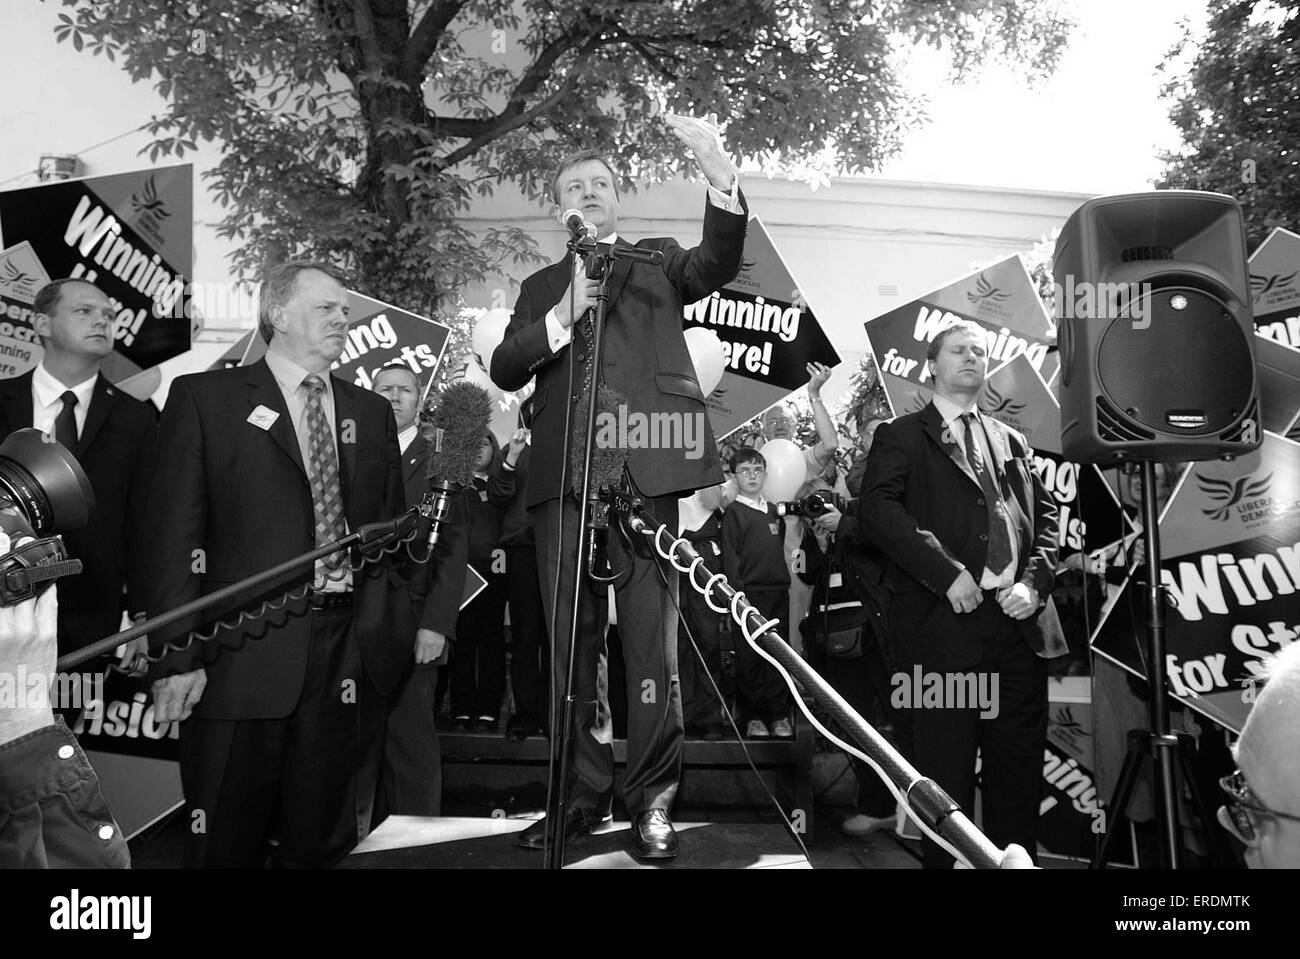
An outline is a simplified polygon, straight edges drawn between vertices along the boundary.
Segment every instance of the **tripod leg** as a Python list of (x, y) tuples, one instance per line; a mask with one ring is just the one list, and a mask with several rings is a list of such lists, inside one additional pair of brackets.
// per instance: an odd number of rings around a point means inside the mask
[(1142, 759), (1148, 754), (1146, 732), (1133, 730), (1128, 735), (1128, 747), (1111, 801), (1106, 807), (1106, 827), (1101, 847), (1091, 868), (1104, 869), (1108, 865), (1113, 843), (1127, 821), (1127, 807), (1137, 780)]
[(1190, 790), (1194, 808), (1203, 825), (1212, 861), (1215, 868), (1231, 868), (1231, 858), (1225, 848), (1225, 838), (1216, 824), (1215, 807), (1209, 802), (1195, 769), (1192, 760), (1195, 748), (1194, 741), (1189, 734), (1179, 734), (1179, 746), (1178, 753), (1184, 779)]

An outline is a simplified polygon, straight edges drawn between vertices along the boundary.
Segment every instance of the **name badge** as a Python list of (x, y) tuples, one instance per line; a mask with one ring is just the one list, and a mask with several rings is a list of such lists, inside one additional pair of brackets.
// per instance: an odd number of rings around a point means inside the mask
[(488, 500), (488, 494), (486, 490), (479, 490), (479, 495), (480, 501), (486, 503)]
[(832, 572), (828, 581), (828, 588), (834, 589), (843, 586), (843, 578), (841, 572)]
[(271, 429), (270, 428), (278, 418), (279, 413), (263, 405), (258, 405), (247, 418), (247, 422), (265, 431)]

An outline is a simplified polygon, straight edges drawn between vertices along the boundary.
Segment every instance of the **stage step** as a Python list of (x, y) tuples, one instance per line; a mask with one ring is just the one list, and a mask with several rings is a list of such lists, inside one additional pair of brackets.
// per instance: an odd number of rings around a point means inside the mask
[[(339, 868), (542, 868), (542, 853), (516, 848), (512, 836), (530, 825), (533, 819), (391, 816), (366, 838), (343, 862)], [(645, 863), (636, 860), (629, 851), (629, 822), (611, 822), (596, 835), (584, 836), (572, 842), (566, 851), (566, 868), (580, 869), (637, 868), (708, 869), (765, 868), (786, 869), (812, 868), (788, 832), (780, 825), (747, 823), (676, 823), (682, 850), (676, 860)]]

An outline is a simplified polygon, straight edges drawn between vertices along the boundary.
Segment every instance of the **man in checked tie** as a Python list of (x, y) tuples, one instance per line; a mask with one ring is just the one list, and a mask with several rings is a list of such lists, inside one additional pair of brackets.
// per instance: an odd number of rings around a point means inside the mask
[[(300, 599), (164, 659), (154, 670), (156, 720), (182, 720), (181, 771), (190, 825), (184, 859), (188, 866), (248, 867), (263, 864), (268, 839), (278, 835), (285, 866), (327, 866), (339, 861), (368, 830), (382, 744), (385, 702), (410, 660), (411, 608), (403, 583), (389, 559), (353, 569), (356, 552), (334, 553), (185, 627), (233, 620), (237, 609), (253, 611), (291, 588)], [(251, 366), (181, 377), (172, 384), (160, 425), (159, 458), (151, 499), (155, 512), (151, 613), (161, 612), (342, 537), (359, 526), (392, 518), (405, 508), (395, 417), (386, 399), (329, 374), (347, 341), (347, 296), (341, 277), (324, 264), (288, 263), (272, 269), (262, 285), (259, 321), (267, 356)], [(152, 641), (178, 638), (175, 631)]]
[[(1057, 513), (1052, 498), (1032, 468), (1030, 448), (1022, 434), (981, 413), (975, 404), (987, 374), (987, 333), (975, 323), (963, 320), (940, 332), (928, 347), (928, 370), (934, 385), (933, 401), (923, 409), (878, 426), (868, 460), (859, 503), (860, 536), (886, 555), (883, 584), (889, 595), (888, 626), (892, 657), (901, 673), (894, 677), (894, 690), (910, 689), (914, 766), (937, 782), (969, 814), (974, 812), (976, 754), (982, 754), (983, 831), (1001, 848), (1013, 842), (1034, 851), (1047, 716), (1046, 660), (1067, 652), (1051, 597), (1057, 556)], [(927, 869), (950, 866), (952, 858), (927, 839), (923, 856)], [(926, 685), (936, 676), (940, 695), (923, 697), (915, 681), (917, 666)], [(975, 706), (979, 689), (992, 690), (991, 702)]]

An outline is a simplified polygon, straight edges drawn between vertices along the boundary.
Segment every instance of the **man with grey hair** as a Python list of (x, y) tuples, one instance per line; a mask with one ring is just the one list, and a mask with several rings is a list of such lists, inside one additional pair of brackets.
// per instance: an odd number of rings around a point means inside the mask
[(1218, 811), (1219, 822), (1245, 845), (1245, 859), (1249, 868), (1300, 868), (1300, 641), (1285, 646), (1269, 664), (1266, 679), (1248, 716), (1233, 751), (1238, 771), (1220, 781), (1228, 801)]
[[(154, 667), (155, 720), (182, 720), (181, 775), (188, 810), (185, 861), (188, 866), (255, 867), (263, 864), (268, 840), (278, 834), (285, 866), (329, 866), (340, 860), (369, 828), (384, 729), (385, 703), (409, 664), (415, 630), (405, 586), (387, 558), (361, 565), (355, 552), (336, 552), (161, 635), (150, 636), (155, 646), (247, 611), (252, 618), (167, 656)], [(158, 463), (152, 493), (154, 535), (150, 613), (168, 610), (341, 538), (363, 525), (392, 519), (405, 509), (395, 416), (389, 400), (328, 373), (346, 345), (349, 296), (338, 274), (327, 265), (298, 262), (273, 267), (262, 287), (260, 329), (269, 346), (265, 358), (249, 366), (179, 377), (172, 385), (160, 424)]]

